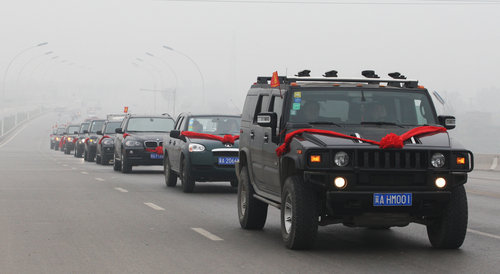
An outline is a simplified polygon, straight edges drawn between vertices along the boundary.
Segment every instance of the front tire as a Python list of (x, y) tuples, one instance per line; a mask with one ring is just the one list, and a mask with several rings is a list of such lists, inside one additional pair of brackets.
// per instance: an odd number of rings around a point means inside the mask
[(113, 170), (116, 171), (121, 171), (121, 162), (118, 160), (116, 159), (118, 158), (116, 154), (114, 156), (113, 166)]
[(175, 187), (177, 183), (177, 176), (172, 170), (170, 165), (169, 158), (167, 154), (164, 154), (164, 171), (165, 183), (167, 187)]
[(96, 153), (95, 160), (96, 164), (102, 164), (101, 161), (101, 157), (97, 154)]
[(252, 185), (251, 185), (247, 167), (243, 166), (240, 171), (239, 177), (240, 179), (238, 186), (238, 214), (240, 225), (243, 229), (259, 230), (263, 228), (265, 224), (267, 217), (268, 208), (268, 204), (261, 201), (257, 199), (253, 196), (255, 192), (254, 191)]
[(282, 192), (281, 211), (281, 225), (282, 237), (287, 248), (292, 249), (310, 249), (314, 244), (318, 229), (317, 197), (310, 185), (306, 185), (304, 181), (299, 176), (291, 176), (286, 179)]
[(120, 160), (121, 165), (121, 169), (122, 173), (130, 173), (132, 170), (132, 165), (128, 163), (127, 156), (126, 158), (125, 151), (123, 151), (122, 153), (121, 162)]
[(190, 167), (188, 161), (185, 159), (183, 159), (182, 164), (182, 184), (183, 192), (188, 193), (192, 193), (194, 190), (195, 185), (195, 181), (192, 177), (190, 170)]
[(231, 187), (236, 188), (238, 187), (238, 180), (236, 179), (232, 180), (230, 182)]
[(432, 246), (438, 249), (457, 249), (462, 245), (466, 235), (468, 219), (468, 210), (466, 192), (464, 186), (462, 185), (452, 190), (450, 200), (443, 210), (443, 215), (437, 220), (431, 224), (427, 225), (427, 234)]

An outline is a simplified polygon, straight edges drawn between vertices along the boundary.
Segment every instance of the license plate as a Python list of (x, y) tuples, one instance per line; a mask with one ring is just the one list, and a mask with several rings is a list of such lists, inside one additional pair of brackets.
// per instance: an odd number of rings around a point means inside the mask
[(412, 204), (412, 193), (374, 193), (373, 196), (373, 205), (376, 206), (411, 206)]
[(218, 164), (221, 165), (235, 165), (239, 158), (237, 157), (219, 157), (218, 160)]
[(155, 153), (151, 153), (150, 156), (151, 159), (163, 159), (163, 155)]

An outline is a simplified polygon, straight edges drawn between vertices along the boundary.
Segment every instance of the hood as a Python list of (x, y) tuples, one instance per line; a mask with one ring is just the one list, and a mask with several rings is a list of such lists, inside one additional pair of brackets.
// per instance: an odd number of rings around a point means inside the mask
[(236, 140), (233, 145), (229, 146), (227, 146), (221, 142), (217, 140), (204, 139), (198, 138), (190, 138), (186, 137), (187, 144), (188, 143), (194, 143), (204, 145), (207, 150), (211, 150), (217, 148), (239, 148), (239, 140)]
[[(357, 136), (364, 139), (367, 139), (379, 142), (384, 137), (390, 133), (401, 135), (415, 127), (406, 127), (402, 128), (393, 126), (369, 126), (348, 127), (338, 128), (329, 128), (329, 130), (352, 136)], [(298, 141), (309, 142), (313, 145), (324, 147), (339, 145), (348, 145), (359, 144), (359, 142), (355, 140), (341, 138), (337, 137), (318, 134), (307, 133)], [(450, 140), (448, 132), (444, 133), (439, 133), (432, 135), (423, 135), (414, 137), (417, 144), (412, 144), (409, 140), (405, 142), (405, 146), (408, 145), (413, 146), (449, 148), (450, 146)]]
[(125, 138), (127, 139), (131, 138), (131, 139), (139, 141), (155, 141), (162, 142), (164, 137), (169, 133), (148, 132), (134, 132), (132, 133), (126, 133), (129, 135)]

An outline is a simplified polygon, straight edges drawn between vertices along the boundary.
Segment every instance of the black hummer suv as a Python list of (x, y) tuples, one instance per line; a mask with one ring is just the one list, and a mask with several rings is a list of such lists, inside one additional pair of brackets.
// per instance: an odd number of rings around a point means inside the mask
[(163, 136), (169, 133), (174, 127), (174, 120), (168, 114), (160, 115), (138, 115), (128, 114), (123, 120), (121, 126), (115, 130), (116, 134), (114, 141), (114, 165), (113, 167), (115, 171), (122, 171), (122, 173), (128, 173), (132, 171), (132, 166), (145, 165), (163, 165)]
[(412, 222), (426, 225), (430, 244), (436, 248), (457, 248), (462, 245), (467, 229), (468, 211), (465, 187), (468, 172), (473, 169), (473, 155), (447, 134), (446, 130), (455, 128), (455, 118), (451, 116), (438, 116), (428, 91), (415, 80), (408, 80), (399, 73), (390, 73), (391, 78), (381, 79), (372, 71), (363, 71), (365, 78), (353, 79), (338, 78), (335, 71), (326, 72), (325, 77), (311, 78), (305, 70), (297, 78), (279, 77), (260, 77), (248, 92), (243, 111), (241, 125), (239, 160), (236, 169), (239, 181), (238, 194), (238, 213), (241, 226), (246, 229), (260, 229), (265, 225), (268, 204), (280, 209), (282, 237), (287, 247), (293, 249), (305, 249), (313, 246), (319, 225), (342, 224), (352, 227), (389, 228), (393, 226), (405, 226)]

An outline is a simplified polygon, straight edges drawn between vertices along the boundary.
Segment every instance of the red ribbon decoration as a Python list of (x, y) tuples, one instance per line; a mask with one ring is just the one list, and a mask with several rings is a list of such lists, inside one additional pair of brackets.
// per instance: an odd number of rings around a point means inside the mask
[(430, 135), (448, 131), (444, 127), (428, 126), (422, 126), (420, 127), (414, 128), (406, 132), (401, 135), (397, 135), (393, 133), (389, 133), (384, 137), (379, 142), (367, 139), (360, 138), (347, 135), (332, 131), (316, 129), (302, 129), (291, 132), (286, 135), (284, 143), (277, 148), (276, 151), (277, 156), (279, 157), (288, 152), (289, 152), (289, 146), (293, 138), (297, 135), (299, 135), (305, 132), (337, 137), (341, 138), (357, 140), (372, 144), (377, 145), (382, 149), (393, 148), (403, 148), (405, 141), (415, 136), (426, 134)]
[(130, 136), (130, 134), (126, 133), (124, 133), (123, 136), (124, 140), (127, 136)]
[(110, 138), (110, 136), (104, 135), (105, 136), (101, 137), (98, 143), (99, 144), (101, 144), (102, 140), (106, 138)]
[(88, 143), (88, 140), (91, 138), (86, 138), (84, 142), (84, 143)]
[(73, 141), (73, 143), (76, 143), (78, 139), (79, 138), (74, 138)]
[(158, 146), (154, 149), (146, 148), (147, 153), (148, 152), (152, 152), (155, 153), (159, 155), (163, 155), (163, 146)]
[(234, 144), (235, 141), (239, 139), (239, 135), (224, 135), (224, 137), (223, 137), (216, 135), (201, 133), (189, 131), (183, 131), (182, 130), (181, 135), (191, 138), (206, 139), (219, 141), (225, 144), (229, 143), (230, 144)]

